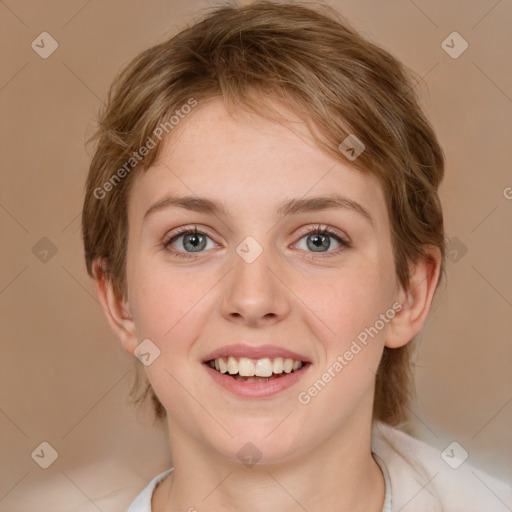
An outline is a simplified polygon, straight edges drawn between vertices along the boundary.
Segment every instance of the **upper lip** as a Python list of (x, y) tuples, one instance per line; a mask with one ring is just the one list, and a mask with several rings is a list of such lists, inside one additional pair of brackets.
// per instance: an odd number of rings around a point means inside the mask
[(296, 352), (277, 346), (268, 344), (264, 345), (249, 345), (241, 343), (237, 344), (229, 345), (216, 349), (205, 356), (202, 360), (203, 363), (215, 359), (223, 357), (226, 358), (230, 356), (237, 357), (245, 357), (254, 359), (283, 357), (281, 358), (290, 358), (298, 361), (307, 362), (311, 361), (305, 356)]

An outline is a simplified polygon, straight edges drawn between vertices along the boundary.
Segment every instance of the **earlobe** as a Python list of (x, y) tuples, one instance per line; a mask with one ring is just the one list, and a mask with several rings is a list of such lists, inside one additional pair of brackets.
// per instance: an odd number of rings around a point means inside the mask
[(105, 312), (108, 321), (112, 329), (119, 339), (127, 353), (128, 352), (131, 356), (138, 344), (135, 325), (127, 299), (116, 294), (111, 281), (105, 270), (104, 262), (100, 260), (95, 260), (93, 264), (93, 273), (98, 297)]
[(398, 312), (390, 323), (386, 338), (385, 346), (392, 348), (397, 348), (405, 345), (420, 331), (426, 320), (428, 315), (440, 274), (441, 253), (438, 247), (430, 247), (427, 253), (411, 268), (409, 286), (405, 289), (401, 287), (397, 299), (402, 305), (402, 309)]

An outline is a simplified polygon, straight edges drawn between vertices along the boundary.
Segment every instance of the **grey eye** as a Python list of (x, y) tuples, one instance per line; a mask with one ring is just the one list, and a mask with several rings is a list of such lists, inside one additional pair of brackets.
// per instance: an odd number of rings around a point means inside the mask
[(196, 252), (200, 251), (204, 249), (206, 245), (206, 236), (198, 233), (194, 233), (192, 234), (188, 234), (183, 236), (183, 246), (187, 251), (192, 252)]
[(330, 240), (331, 236), (322, 234), (310, 234), (306, 235), (308, 248), (315, 252), (323, 252), (323, 249), (328, 250), (331, 244)]
[(177, 234), (164, 243), (164, 246), (173, 252), (178, 253), (186, 253), (202, 252), (206, 247), (208, 239), (212, 242), (210, 248), (215, 246), (211, 238), (204, 233), (194, 230), (188, 230)]
[[(336, 234), (327, 229), (316, 229), (302, 236), (297, 243), (300, 249), (304, 250), (307, 252), (321, 253), (328, 252), (335, 252), (337, 243), (339, 248), (349, 245)], [(305, 238), (306, 242), (306, 248), (300, 247), (300, 245)], [(331, 247), (333, 239), (335, 242), (335, 247)], [(329, 251), (329, 249), (334, 249), (334, 250)]]

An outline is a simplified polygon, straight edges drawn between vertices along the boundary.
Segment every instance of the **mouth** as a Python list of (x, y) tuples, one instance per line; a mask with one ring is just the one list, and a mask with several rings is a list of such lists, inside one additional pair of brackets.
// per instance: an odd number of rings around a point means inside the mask
[(289, 358), (275, 357), (277, 358), (263, 358), (255, 360), (250, 358), (229, 356), (229, 357), (221, 357), (207, 361), (206, 362), (210, 367), (220, 373), (244, 382), (267, 382), (298, 371), (309, 363)]
[(260, 398), (272, 396), (285, 390), (297, 382), (312, 364), (309, 362), (296, 359), (279, 357), (266, 357), (255, 359), (246, 357), (224, 356), (204, 361), (203, 366), (216, 382), (224, 388), (238, 396), (245, 398)]

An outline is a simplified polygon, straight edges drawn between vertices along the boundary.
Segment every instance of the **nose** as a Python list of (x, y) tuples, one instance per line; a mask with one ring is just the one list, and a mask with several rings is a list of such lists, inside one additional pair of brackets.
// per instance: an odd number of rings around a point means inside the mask
[(290, 293), (282, 281), (283, 277), (279, 271), (277, 260), (273, 258), (270, 250), (265, 250), (252, 262), (250, 258), (246, 259), (234, 250), (233, 257), (233, 269), (228, 275), (221, 307), (223, 316), (231, 322), (236, 322), (253, 327), (262, 327), (280, 322), (289, 314), (290, 308), (289, 297)]

